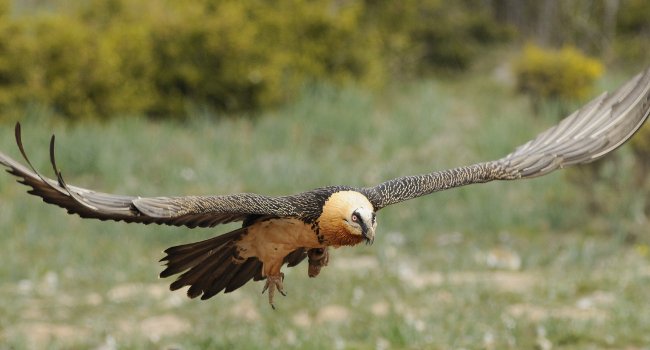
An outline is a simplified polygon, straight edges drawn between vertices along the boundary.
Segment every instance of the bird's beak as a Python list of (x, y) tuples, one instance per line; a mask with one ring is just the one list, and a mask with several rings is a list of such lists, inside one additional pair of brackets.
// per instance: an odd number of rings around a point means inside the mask
[(373, 227), (369, 226), (364, 226), (362, 232), (363, 239), (365, 240), (365, 243), (370, 245), (373, 244), (375, 235), (375, 230)]

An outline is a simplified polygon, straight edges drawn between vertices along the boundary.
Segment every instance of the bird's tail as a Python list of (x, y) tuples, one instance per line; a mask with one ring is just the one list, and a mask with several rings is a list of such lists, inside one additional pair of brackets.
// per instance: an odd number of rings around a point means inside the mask
[(243, 227), (228, 233), (199, 242), (181, 245), (165, 249), (166, 256), (160, 260), (166, 262), (166, 268), (160, 274), (161, 278), (168, 277), (176, 274), (183, 273), (170, 286), (170, 290), (176, 290), (189, 285), (187, 294), (191, 299), (201, 295), (201, 299), (207, 299), (217, 294), (223, 290), (227, 293), (239, 288), (252, 279), (258, 280), (263, 278), (262, 273), (262, 263), (256, 258), (249, 258), (242, 262), (236, 261), (236, 243), (242, 235), (246, 233), (247, 228)]

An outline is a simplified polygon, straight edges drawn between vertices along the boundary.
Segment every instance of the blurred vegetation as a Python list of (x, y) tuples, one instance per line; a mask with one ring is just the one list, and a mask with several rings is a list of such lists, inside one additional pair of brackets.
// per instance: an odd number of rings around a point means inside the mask
[(549, 47), (576, 46), (582, 51), (603, 58), (609, 63), (626, 63), (647, 61), (650, 57), (650, 52), (646, 50), (650, 28), (650, 20), (647, 15), (650, 10), (650, 3), (645, 0), (575, 0), (569, 1), (547, 0), (488, 0), (494, 11), (494, 16), (498, 21), (515, 26), (521, 37)]
[(587, 57), (575, 48), (568, 46), (558, 50), (543, 49), (530, 43), (525, 47), (521, 56), (515, 64), (515, 68), (518, 90), (531, 95), (536, 104), (545, 99), (554, 99), (568, 101), (580, 100), (590, 96), (596, 81), (602, 74), (604, 69), (603, 64), (596, 59)]
[[(641, 61), (647, 58), (647, 39), (650, 29), (647, 0), (556, 1), (466, 0), (451, 2), (436, 0), (417, 1), (359, 0), (342, 1), (320, 0), (261, 1), (199, 0), (190, 2), (107, 0), (78, 1), (46, 0), (0, 1), (0, 106), (4, 119), (14, 119), (29, 105), (42, 105), (69, 119), (108, 118), (118, 115), (141, 115), (178, 118), (186, 116), (190, 110), (206, 108), (229, 115), (240, 115), (276, 107), (293, 99), (307, 85), (317, 82), (327, 82), (336, 86), (357, 85), (370, 90), (380, 90), (392, 83), (444, 72), (464, 71), (493, 45), (516, 38), (534, 40), (545, 47), (574, 45), (597, 57)], [(541, 94), (565, 94), (564, 90), (576, 84), (572, 79), (582, 73), (575, 72), (564, 83), (555, 79), (554, 86), (565, 85), (545, 90)], [(574, 93), (582, 96), (586, 91), (581, 85)]]
[(471, 0), (448, 2), (437, 0), (418, 1), (414, 0), (399, 1), (377, 0), (364, 0), (364, 21), (368, 29), (372, 30), (377, 39), (381, 42), (380, 53), (392, 79), (413, 78), (414, 73), (419, 76), (423, 74), (448, 70), (459, 71), (467, 69), (489, 44), (497, 44), (515, 37), (514, 27), (498, 23), (492, 19), (490, 8), (483, 1)]
[(93, 0), (59, 11), (44, 11), (5, 17), (0, 33), (0, 108), (6, 109), (31, 103), (42, 104), (69, 118), (108, 117), (120, 114), (140, 114), (169, 117), (183, 116), (192, 107), (204, 107), (227, 112), (240, 112), (275, 106), (297, 94), (306, 83), (320, 81), (341, 85), (353, 83), (372, 89), (380, 88), (390, 79), (409, 76), (436, 67), (464, 68), (479, 52), (483, 44), (505, 37), (505, 32), (482, 11), (468, 11), (476, 1), (461, 1), (449, 6), (440, 1), (409, 1), (397, 3), (386, 1), (334, 2), (330, 0), (254, 1), (200, 1), (177, 3), (162, 1)]
[(646, 0), (623, 0), (620, 8), (616, 25), (617, 36), (614, 42), (615, 50), (624, 63), (637, 62), (646, 62), (650, 61), (650, 51), (648, 48), (650, 44), (650, 18), (648, 15), (650, 12), (650, 2)]
[[(640, 193), (650, 194), (650, 128), (650, 124), (646, 123), (632, 140), (631, 142), (631, 146), (635, 156), (636, 163), (636, 167), (634, 172), (635, 184), (636, 187)], [(644, 214), (648, 217), (650, 217), (650, 196), (646, 195), (645, 197), (644, 210)]]

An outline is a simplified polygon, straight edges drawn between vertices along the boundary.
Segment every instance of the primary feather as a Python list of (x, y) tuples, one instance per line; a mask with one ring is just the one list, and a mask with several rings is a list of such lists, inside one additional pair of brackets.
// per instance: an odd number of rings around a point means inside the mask
[(497, 180), (511, 180), (541, 176), (563, 167), (595, 161), (618, 147), (628, 140), (645, 122), (650, 112), (650, 67), (612, 93), (604, 93), (599, 96), (560, 122), (501, 159), (422, 175), (400, 177), (363, 190), (376, 209), (438, 191), (460, 186)]

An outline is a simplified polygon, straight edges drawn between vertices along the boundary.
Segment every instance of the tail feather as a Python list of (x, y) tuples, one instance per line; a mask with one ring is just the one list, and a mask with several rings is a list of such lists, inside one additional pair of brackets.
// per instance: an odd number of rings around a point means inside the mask
[[(161, 278), (168, 277), (173, 275), (180, 274), (176, 280), (170, 284), (170, 290), (176, 290), (189, 285), (187, 294), (191, 299), (201, 296), (203, 300), (208, 299), (221, 292), (228, 293), (238, 289), (251, 280), (257, 281), (265, 279), (262, 268), (263, 264), (259, 259), (252, 257), (240, 263), (234, 258), (237, 252), (236, 243), (247, 231), (247, 227), (243, 227), (225, 234), (202, 241), (172, 247), (165, 250), (166, 256), (159, 261), (165, 262), (166, 267), (160, 274)], [(297, 265), (307, 257), (306, 248), (299, 248), (285, 257), (284, 262), (290, 267)]]
[(222, 291), (235, 276), (241, 271), (245, 269), (250, 261), (250, 259), (242, 263), (227, 269), (217, 278), (207, 280), (212, 282), (203, 290), (202, 300), (208, 299)]
[[(199, 264), (204, 260), (211, 256), (216, 256), (220, 254), (220, 250), (224, 249), (228, 244), (227, 242), (215, 248), (209, 245), (199, 248), (195, 251), (188, 251), (183, 255), (176, 253), (177, 260), (176, 258), (173, 263), (168, 264), (167, 268), (160, 273), (160, 277), (163, 278), (179, 273)], [(165, 261), (170, 255), (162, 259), (161, 261)]]
[(194, 298), (206, 293), (210, 287), (210, 286), (224, 278), (230, 271), (238, 269), (239, 265), (234, 264), (231, 257), (229, 256), (217, 263), (208, 263), (189, 279), (187, 284), (191, 286), (190, 287), (187, 292), (188, 296)]
[(254, 281), (258, 281), (263, 280), (266, 278), (263, 273), (262, 269), (260, 269), (260, 270), (256, 272), (253, 278)]
[[(202, 287), (208, 283), (207, 279), (209, 274), (216, 271), (221, 271), (229, 266), (232, 256), (231, 252), (226, 251), (222, 251), (210, 258), (197, 262), (197, 264), (183, 273), (171, 284), (170, 288), (173, 290), (179, 289), (185, 286), (189, 286), (188, 295), (190, 294), (201, 293)], [(197, 295), (192, 296), (196, 297)]]
[[(235, 243), (248, 229), (244, 227), (228, 233), (202, 241), (169, 248), (165, 250), (166, 256), (160, 260), (166, 262), (166, 268), (160, 273), (160, 277), (167, 277), (181, 273), (179, 277), (170, 285), (170, 290), (176, 290), (186, 286), (190, 286), (187, 293), (189, 297), (194, 298), (200, 296), (205, 299), (213, 296), (228, 286), (230, 291), (236, 289), (228, 284), (231, 280), (237, 280), (237, 289), (254, 277), (257, 273), (261, 273), (261, 264), (257, 258), (250, 258), (251, 263), (238, 264), (233, 259), (236, 253)], [(241, 272), (246, 272), (242, 276)]]
[(256, 273), (261, 272), (262, 270), (262, 263), (257, 259), (249, 258), (247, 262), (246, 261), (247, 266), (243, 266), (237, 275), (231, 279), (225, 289), (224, 293), (228, 293), (233, 291), (239, 288), (249, 281), (250, 279), (255, 277)]
[[(221, 263), (221, 265), (213, 269), (205, 269), (205, 271), (198, 281), (191, 287), (195, 289), (203, 292), (203, 296), (211, 290), (213, 290), (215, 285), (222, 283), (226, 283), (232, 276), (232, 274), (237, 272), (241, 268), (241, 263), (234, 263), (231, 258)], [(232, 256), (232, 252), (228, 255)], [(216, 291), (213, 295), (217, 295)]]

